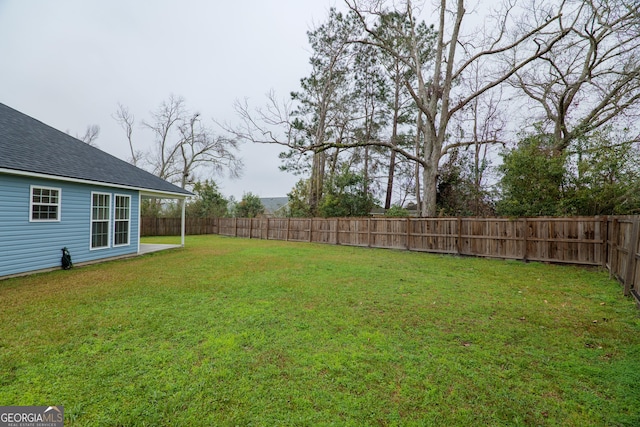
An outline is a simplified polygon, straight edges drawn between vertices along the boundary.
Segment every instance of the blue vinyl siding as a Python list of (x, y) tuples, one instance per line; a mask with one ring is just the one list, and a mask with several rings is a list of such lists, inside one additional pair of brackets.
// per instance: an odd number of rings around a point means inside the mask
[[(68, 247), (74, 264), (110, 257), (138, 253), (139, 197), (137, 191), (117, 189), (102, 186), (70, 183), (59, 181), (0, 174), (0, 277), (8, 275), (61, 266), (62, 247)], [(111, 194), (111, 221), (113, 222), (113, 204), (116, 195), (131, 195), (130, 241), (128, 245), (113, 247), (113, 224), (111, 224), (110, 244), (108, 248), (97, 250), (90, 250), (91, 227), (91, 191)], [(30, 185), (61, 188), (60, 222), (30, 222)]]

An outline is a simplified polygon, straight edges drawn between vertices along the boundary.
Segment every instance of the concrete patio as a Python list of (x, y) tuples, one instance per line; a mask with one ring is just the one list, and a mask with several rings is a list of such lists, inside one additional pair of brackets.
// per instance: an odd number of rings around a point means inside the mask
[(178, 244), (142, 244), (141, 242), (138, 255), (140, 255), (171, 249), (183, 247)]

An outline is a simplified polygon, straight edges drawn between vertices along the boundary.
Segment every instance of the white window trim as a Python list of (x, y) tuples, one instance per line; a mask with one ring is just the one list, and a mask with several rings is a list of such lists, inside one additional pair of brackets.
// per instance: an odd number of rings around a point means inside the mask
[[(131, 195), (123, 194), (119, 194), (115, 193), (113, 197), (113, 223), (114, 225), (113, 230), (114, 230), (112, 238), (113, 238), (113, 247), (120, 247), (129, 246), (131, 243), (131, 217), (132, 207), (131, 202), (132, 198)], [(127, 230), (127, 243), (117, 244), (115, 243), (116, 235), (116, 229), (115, 224), (119, 221), (124, 221), (116, 219), (116, 199), (119, 197), (123, 197), (129, 199), (128, 205), (128, 209)]]
[[(102, 250), (111, 248), (112, 226), (111, 215), (113, 203), (112, 200), (114, 199), (111, 193), (105, 192), (97, 192), (91, 191), (90, 208), (90, 218), (89, 241), (89, 251)], [(109, 209), (107, 210), (109, 214), (109, 218), (106, 220), (108, 229), (107, 234), (107, 245), (99, 247), (93, 247), (92, 244), (93, 230), (93, 226), (94, 222), (105, 222), (105, 220), (94, 220), (93, 215), (93, 199), (94, 195), (105, 195), (109, 197)]]
[[(51, 223), (54, 222), (60, 222), (61, 220), (62, 193), (62, 189), (57, 187), (53, 187), (37, 185), (31, 185), (29, 193), (29, 213), (28, 211), (29, 222), (38, 222), (36, 223), (45, 222)], [(58, 191), (58, 204), (44, 204), (40, 203), (36, 205), (42, 205), (57, 206), (57, 219), (33, 219), (33, 189), (40, 189), (53, 190)]]

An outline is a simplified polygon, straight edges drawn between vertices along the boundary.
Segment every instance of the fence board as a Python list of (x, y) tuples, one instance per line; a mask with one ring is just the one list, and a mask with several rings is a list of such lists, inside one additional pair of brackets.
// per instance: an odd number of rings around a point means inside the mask
[(637, 271), (638, 247), (638, 238), (640, 231), (640, 221), (636, 219), (633, 223), (630, 234), (630, 247), (628, 248), (627, 263), (627, 270), (623, 282), (625, 295), (630, 295), (634, 286), (634, 280), (637, 275)]

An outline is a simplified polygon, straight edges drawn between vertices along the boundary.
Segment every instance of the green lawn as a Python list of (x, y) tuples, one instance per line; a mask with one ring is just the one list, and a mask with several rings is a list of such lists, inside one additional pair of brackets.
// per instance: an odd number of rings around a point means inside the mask
[(621, 287), (604, 272), (573, 267), (444, 256), (386, 250), (203, 236), (187, 238), (187, 248), (80, 268), (0, 281), (0, 405), (65, 405), (65, 425), (78, 426), (373, 425), (495, 426), (542, 425), (583, 426), (640, 425), (640, 314), (631, 300), (622, 296)]

